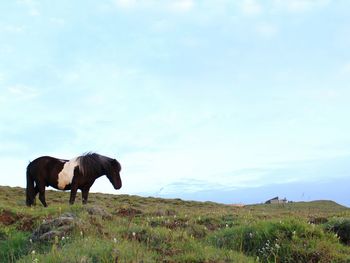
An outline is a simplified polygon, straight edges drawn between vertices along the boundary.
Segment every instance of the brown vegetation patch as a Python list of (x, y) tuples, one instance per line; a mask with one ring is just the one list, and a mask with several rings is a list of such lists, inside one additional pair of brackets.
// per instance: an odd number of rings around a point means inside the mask
[(168, 229), (172, 229), (183, 228), (187, 227), (189, 223), (188, 222), (187, 220), (180, 218), (179, 219), (164, 221), (166, 222), (162, 225), (164, 226), (168, 228)]
[(21, 221), (20, 221), (18, 226), (17, 227), (18, 230), (25, 231), (32, 231), (35, 227), (35, 219), (31, 217), (25, 216), (27, 217), (23, 217)]
[(122, 208), (120, 209), (115, 213), (119, 216), (132, 216), (141, 215), (143, 212), (140, 210), (136, 209), (129, 207), (131, 208)]
[(171, 209), (168, 209), (164, 210), (158, 210), (154, 212), (150, 213), (148, 213), (152, 216), (172, 216), (176, 215), (176, 211)]
[(8, 210), (3, 210), (0, 214), (0, 223), (1, 223), (5, 225), (11, 225), (15, 223), (20, 217), (20, 216)]

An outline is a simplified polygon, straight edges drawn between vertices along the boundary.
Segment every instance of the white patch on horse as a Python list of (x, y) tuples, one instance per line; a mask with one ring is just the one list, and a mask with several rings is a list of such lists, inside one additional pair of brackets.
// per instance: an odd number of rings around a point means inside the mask
[(77, 158), (74, 158), (65, 163), (62, 170), (61, 171), (58, 175), (58, 188), (62, 190), (73, 181), (74, 171), (75, 167), (79, 166), (79, 162), (78, 162)]

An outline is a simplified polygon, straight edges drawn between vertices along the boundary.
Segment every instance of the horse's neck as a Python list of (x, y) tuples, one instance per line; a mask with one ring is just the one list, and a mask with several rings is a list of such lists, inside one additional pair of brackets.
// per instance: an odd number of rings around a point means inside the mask
[(95, 176), (95, 180), (96, 179), (100, 177), (105, 176), (105, 173), (104, 172), (100, 172), (96, 174), (95, 174), (94, 178)]

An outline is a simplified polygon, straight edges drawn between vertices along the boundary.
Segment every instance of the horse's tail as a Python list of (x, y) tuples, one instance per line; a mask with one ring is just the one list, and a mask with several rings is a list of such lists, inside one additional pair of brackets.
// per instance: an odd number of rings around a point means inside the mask
[(31, 206), (34, 202), (35, 192), (34, 179), (31, 172), (32, 168), (31, 167), (31, 163), (29, 163), (27, 167), (26, 174), (27, 183), (26, 188), (26, 204), (27, 206)]

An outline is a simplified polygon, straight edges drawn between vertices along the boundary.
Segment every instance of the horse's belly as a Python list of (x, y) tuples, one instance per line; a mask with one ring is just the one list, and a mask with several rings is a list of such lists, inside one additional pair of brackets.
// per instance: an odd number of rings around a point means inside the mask
[(68, 184), (68, 186), (67, 184), (63, 190), (71, 190), (71, 184)]

